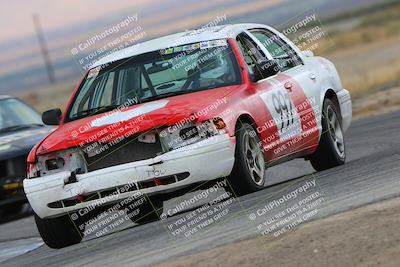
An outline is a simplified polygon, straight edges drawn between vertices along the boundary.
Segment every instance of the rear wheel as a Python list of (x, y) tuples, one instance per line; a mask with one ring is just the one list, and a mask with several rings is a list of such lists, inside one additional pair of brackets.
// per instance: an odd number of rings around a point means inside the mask
[(231, 174), (228, 178), (229, 181), (228, 188), (233, 194), (238, 196), (261, 190), (264, 186), (266, 177), (265, 172), (265, 161), (263, 152), (261, 142), (254, 128), (249, 123), (241, 123), (236, 134), (236, 140), (235, 163)]
[(78, 229), (78, 224), (75, 224), (71, 219), (69, 215), (65, 215), (60, 217), (48, 219), (41, 219), (35, 212), (34, 214), (35, 221), (40, 234), (44, 242), (51, 248), (57, 249), (69, 246), (75, 244), (80, 243), (83, 237), (84, 228), (83, 230)]
[(341, 123), (340, 117), (338, 109), (334, 103), (329, 99), (325, 99), (323, 107), (322, 124), (322, 134), (317, 150), (310, 158), (311, 164), (315, 170), (320, 171), (335, 167), (344, 164), (346, 158), (345, 143)]

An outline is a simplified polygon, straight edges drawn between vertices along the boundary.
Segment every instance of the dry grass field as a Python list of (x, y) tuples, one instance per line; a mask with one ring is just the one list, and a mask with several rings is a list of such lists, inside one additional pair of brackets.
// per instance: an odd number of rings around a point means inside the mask
[(356, 98), (372, 91), (377, 91), (400, 86), (400, 2), (385, 10), (372, 11), (357, 18), (358, 22), (356, 26), (346, 29), (341, 28), (328, 32), (330, 40), (326, 39), (322, 42), (332, 42), (329, 44), (321, 44), (320, 47), (328, 47), (324, 51), (320, 51), (321, 54), (333, 61), (336, 65), (341, 75), (345, 87), (350, 89), (352, 94)]

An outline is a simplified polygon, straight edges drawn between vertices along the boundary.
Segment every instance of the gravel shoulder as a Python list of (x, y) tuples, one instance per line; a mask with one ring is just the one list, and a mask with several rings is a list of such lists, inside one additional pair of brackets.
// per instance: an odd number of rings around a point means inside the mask
[(306, 224), (276, 239), (260, 237), (224, 246), (208, 251), (184, 257), (158, 265), (158, 267), (187, 266), (265, 266), (268, 262), (268, 266), (398, 266), (400, 259), (400, 235), (399, 231), (400, 217), (400, 197), (369, 205)]
[(400, 87), (397, 87), (389, 89), (371, 93), (355, 99), (353, 101), (353, 118), (357, 120), (358, 119), (394, 112), (400, 110)]

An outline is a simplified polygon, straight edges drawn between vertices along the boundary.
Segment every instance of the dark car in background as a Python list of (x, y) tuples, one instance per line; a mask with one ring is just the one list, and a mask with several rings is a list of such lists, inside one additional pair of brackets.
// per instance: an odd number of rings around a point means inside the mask
[(49, 133), (51, 129), (42, 123), (41, 117), (37, 111), (20, 100), (16, 98), (8, 96), (0, 96), (0, 214), (5, 215), (19, 211), (27, 201), (22, 186), (22, 181), (26, 176), (27, 169), (26, 162), (27, 156), (32, 147)]

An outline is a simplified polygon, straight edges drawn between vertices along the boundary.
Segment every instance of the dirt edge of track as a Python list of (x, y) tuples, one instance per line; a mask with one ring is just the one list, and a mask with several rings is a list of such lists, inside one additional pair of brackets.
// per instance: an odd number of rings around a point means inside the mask
[(400, 234), (399, 230), (400, 220), (400, 197), (376, 203), (342, 213), (303, 225), (281, 237), (273, 239), (262, 237), (239, 242), (189, 256), (182, 257), (172, 261), (166, 262), (157, 266), (161, 267), (184, 266), (267, 266), (391, 266), (397, 266), (400, 261)]

